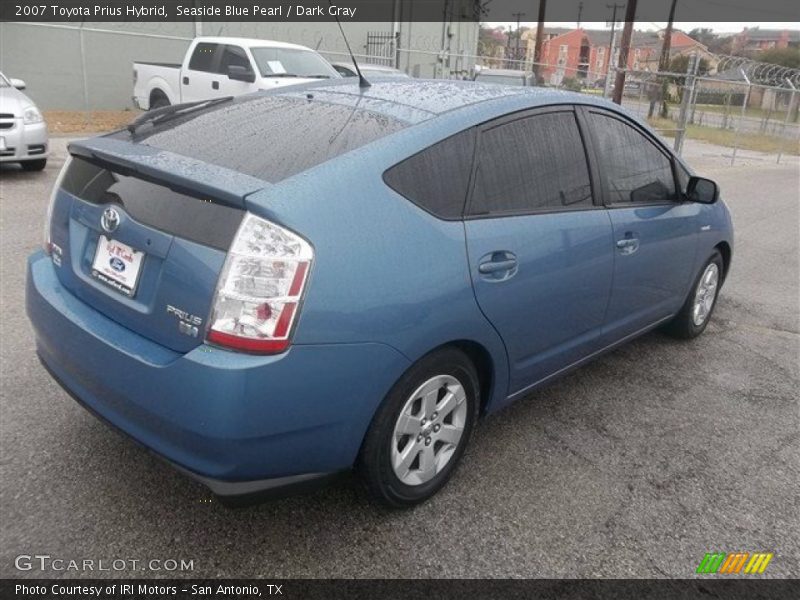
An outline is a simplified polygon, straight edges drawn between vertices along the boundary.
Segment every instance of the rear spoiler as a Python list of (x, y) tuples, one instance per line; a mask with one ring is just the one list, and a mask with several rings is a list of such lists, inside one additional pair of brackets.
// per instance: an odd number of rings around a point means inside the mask
[(175, 191), (236, 208), (245, 209), (245, 196), (272, 185), (263, 180), (238, 172), (150, 146), (107, 137), (97, 137), (68, 144), (68, 153), (125, 175), (133, 176), (166, 186)]

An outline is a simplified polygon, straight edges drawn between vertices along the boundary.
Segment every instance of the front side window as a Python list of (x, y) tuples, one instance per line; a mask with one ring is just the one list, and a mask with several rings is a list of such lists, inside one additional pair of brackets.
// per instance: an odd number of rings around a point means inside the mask
[(477, 170), (470, 212), (474, 215), (484, 215), (510, 213), (523, 213), (544, 210), (571, 209), (592, 206), (592, 193), (585, 151), (574, 113), (570, 110), (541, 114), (516, 120), (484, 131), (481, 136)]
[(243, 67), (250, 70), (250, 62), (243, 48), (231, 45), (225, 45), (223, 48), (220, 64), (218, 69), (220, 73), (227, 74), (229, 66), (236, 66)]
[(650, 203), (674, 200), (676, 196), (676, 189), (671, 159), (665, 154), (650, 140), (636, 129), (617, 118), (599, 113), (589, 113), (597, 144), (599, 168), (609, 202), (613, 204), (626, 203)]
[(213, 72), (213, 67), (214, 57), (219, 44), (211, 43), (198, 43), (194, 50), (188, 68), (192, 70), (198, 71)]

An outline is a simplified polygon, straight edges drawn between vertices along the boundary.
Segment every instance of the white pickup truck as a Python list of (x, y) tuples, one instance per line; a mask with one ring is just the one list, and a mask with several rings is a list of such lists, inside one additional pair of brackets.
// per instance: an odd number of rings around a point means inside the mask
[(265, 40), (227, 37), (198, 37), (192, 41), (181, 64), (133, 62), (134, 104), (143, 111), (185, 102), (200, 101), (219, 97), (232, 96), (325, 78), (339, 78), (339, 74), (324, 58), (312, 49), (294, 44)]

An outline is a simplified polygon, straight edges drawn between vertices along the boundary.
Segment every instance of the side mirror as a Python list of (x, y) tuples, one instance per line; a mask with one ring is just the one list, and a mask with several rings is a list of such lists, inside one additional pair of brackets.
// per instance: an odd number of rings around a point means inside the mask
[(228, 65), (228, 79), (251, 83), (255, 82), (256, 78), (255, 73), (248, 67), (237, 65)]
[(691, 176), (687, 186), (686, 197), (688, 201), (709, 204), (713, 204), (719, 199), (719, 186), (712, 180), (701, 177)]
[(26, 89), (26, 83), (22, 80), (20, 79), (13, 78), (9, 79), (10, 84), (15, 88), (19, 90), (23, 90)]

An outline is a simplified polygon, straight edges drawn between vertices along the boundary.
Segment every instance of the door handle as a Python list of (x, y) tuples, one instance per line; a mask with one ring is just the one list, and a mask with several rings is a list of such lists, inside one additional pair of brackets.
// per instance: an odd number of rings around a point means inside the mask
[(219, 89), (219, 82), (217, 81), (213, 81), (211, 85), (212, 85), (212, 89), (217, 90)]
[(628, 255), (633, 253), (637, 251), (639, 247), (639, 238), (627, 238), (621, 239), (616, 242), (616, 246), (620, 251), (620, 253), (624, 255)]
[(189, 77), (185, 76), (184, 76), (182, 80), (182, 81), (184, 85), (188, 85), (189, 83)]
[(517, 264), (517, 260), (512, 258), (513, 259), (498, 260), (494, 261), (494, 260), (485, 262), (479, 265), (479, 272), (482, 274), (489, 274), (512, 270)]

